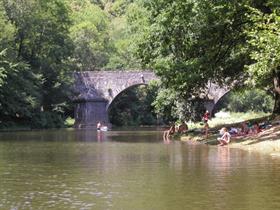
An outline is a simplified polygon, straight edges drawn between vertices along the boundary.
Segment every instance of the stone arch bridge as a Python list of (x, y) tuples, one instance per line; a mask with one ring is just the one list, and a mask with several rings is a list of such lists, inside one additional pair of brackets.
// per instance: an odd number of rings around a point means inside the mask
[[(117, 96), (125, 90), (134, 86), (143, 85), (147, 85), (151, 81), (160, 79), (151, 71), (87, 71), (83, 72), (74, 72), (74, 85), (75, 97), (72, 99), (75, 103), (75, 127), (80, 128), (95, 127), (99, 120), (100, 121), (109, 124), (108, 113), (108, 109), (110, 105)], [(209, 100), (206, 100), (205, 107), (211, 112), (218, 100), (228, 92), (228, 89), (218, 87), (217, 85), (211, 84), (208, 89), (207, 94)]]

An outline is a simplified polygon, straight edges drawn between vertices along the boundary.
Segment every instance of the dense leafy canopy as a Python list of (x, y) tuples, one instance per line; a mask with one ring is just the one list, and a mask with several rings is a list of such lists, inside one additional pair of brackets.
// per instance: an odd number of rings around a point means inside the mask
[[(76, 70), (121, 69), (151, 68), (161, 77), (161, 84), (156, 91), (153, 86), (155, 100), (152, 104), (157, 115), (166, 122), (170, 120), (196, 118), (194, 110), (201, 113), (201, 96), (210, 81), (222, 85), (258, 86), (275, 95), (276, 100), (274, 112), (280, 113), (280, 50), (279, 46), (280, 42), (280, 9), (278, 0), (243, 0), (237, 1), (219, 0), (65, 0), (0, 0), (0, 126), (9, 121), (17, 121), (30, 124), (34, 127), (50, 127), (59, 126), (67, 116), (72, 114), (71, 93), (72, 72)], [(130, 97), (148, 95), (141, 90), (134, 90), (127, 93)], [(139, 111), (142, 105), (135, 105), (134, 109)], [(140, 124), (145, 120), (136, 119)]]
[[(253, 0), (231, 1), (223, 0), (219, 1), (193, 0), (187, 0), (183, 1), (177, 0), (170, 1), (166, 0), (143, 0), (138, 4), (144, 7), (146, 25), (142, 29), (142, 36), (138, 43), (138, 55), (144, 64), (155, 70), (162, 80), (164, 86), (181, 96), (177, 99), (183, 101), (184, 104), (188, 103), (187, 110), (196, 99), (204, 95), (200, 95), (206, 88), (209, 82), (216, 83), (223, 86), (227, 85), (233, 87), (237, 85), (242, 86), (246, 84), (262, 87), (271, 92), (274, 91), (276, 98), (276, 105), (274, 111), (279, 113), (280, 109), (279, 92), (280, 88), (279, 59), (279, 2), (271, 0), (263, 1)], [(171, 102), (169, 106), (174, 106)]]
[(71, 4), (73, 11), (72, 15), (74, 23), (70, 30), (70, 35), (73, 41), (75, 46), (75, 50), (74, 54), (79, 70), (92, 70), (96, 68), (100, 68), (104, 66), (108, 62), (109, 56), (110, 47), (109, 36), (109, 19), (106, 15), (104, 11), (97, 6), (92, 4), (88, 1), (73, 1)]
[(238, 3), (230, 1), (182, 1), (178, 0), (172, 1), (147, 1), (146, 5), (147, 9), (150, 13), (149, 21), (150, 27), (146, 35), (139, 44), (139, 54), (143, 61), (153, 68), (162, 78), (164, 83), (167, 87), (172, 88), (186, 95), (189, 93), (194, 94), (195, 92), (199, 93), (205, 88), (209, 81), (227, 85), (229, 83), (229, 79), (233, 80), (240, 77), (243, 65), (247, 62), (246, 51), (242, 50), (242, 45), (245, 41), (243, 30), (246, 20), (246, 9), (243, 3)]
[(154, 125), (158, 123), (156, 113), (155, 113), (151, 104), (155, 99), (157, 91), (157, 87), (155, 84), (147, 87), (143, 86), (137, 87), (137, 86), (129, 89), (125, 91), (113, 101), (113, 104), (109, 108), (109, 117), (111, 123), (117, 126), (125, 126), (148, 125)]
[(1, 50), (5, 51), (1, 57), (2, 60), (1, 67), (5, 69), (6, 75), (4, 83), (1, 87), (1, 116), (3, 119), (8, 118), (12, 119), (16, 117), (19, 121), (23, 120), (27, 122), (39, 114), (44, 115), (41, 111), (52, 112), (59, 110), (59, 107), (68, 100), (67, 91), (69, 88), (69, 80), (71, 76), (68, 72), (70, 63), (68, 60), (72, 53), (72, 42), (69, 36), (69, 27), (71, 23), (67, 6), (61, 1), (20, 1), (2, 0), (1, 7), (5, 15), (5, 21), (10, 24), (13, 29), (13, 34), (7, 28), (4, 34), (10, 35), (10, 40), (5, 46), (1, 46)]
[(251, 78), (250, 83), (261, 87), (270, 90), (274, 90), (276, 99), (275, 102), (274, 113), (280, 113), (280, 46), (280, 14), (279, 1), (273, 1), (268, 1), (269, 8), (265, 13), (257, 9), (251, 8), (252, 11), (250, 17), (254, 24), (246, 31), (249, 37), (248, 42), (250, 49), (250, 55), (253, 61), (247, 68)]
[(257, 89), (253, 88), (255, 89), (248, 89), (244, 90), (232, 91), (225, 95), (216, 106), (216, 111), (224, 110), (232, 112), (258, 112), (271, 113), (273, 110), (273, 106), (274, 104), (272, 95), (268, 94), (263, 90)]

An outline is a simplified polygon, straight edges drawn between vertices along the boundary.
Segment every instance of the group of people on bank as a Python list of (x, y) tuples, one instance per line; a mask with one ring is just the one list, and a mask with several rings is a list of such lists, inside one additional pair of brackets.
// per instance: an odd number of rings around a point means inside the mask
[(236, 136), (240, 136), (251, 135), (257, 134), (262, 131), (262, 130), (270, 126), (266, 123), (262, 123), (260, 124), (256, 122), (254, 123), (253, 124), (245, 121), (241, 123), (241, 126), (237, 127), (231, 127), (229, 131), (232, 135)]
[[(234, 137), (243, 137), (253, 135), (255, 135), (259, 133), (263, 130), (267, 128), (271, 127), (271, 125), (267, 123), (261, 123), (259, 124), (258, 122), (252, 123), (244, 121), (244, 122), (241, 123), (240, 126), (236, 127), (231, 127), (228, 131), (226, 127), (222, 128), (220, 132), (222, 136), (223, 141), (221, 142), (220, 140), (220, 145), (224, 145), (229, 143), (230, 141), (231, 136)], [(219, 138), (218, 139), (219, 141)], [(224, 142), (226, 143), (223, 143)]]
[(176, 125), (174, 122), (168, 130), (164, 131), (163, 137), (165, 138), (169, 138), (170, 136), (176, 134), (174, 133), (182, 134), (187, 132), (188, 131), (188, 127), (186, 123), (187, 122), (182, 121), (179, 125), (176, 126)]
[[(168, 139), (168, 138), (176, 133), (181, 134), (187, 133), (188, 131), (188, 126), (186, 122), (184, 121), (180, 121), (182, 122), (178, 125), (177, 125), (174, 123), (171, 124), (170, 128), (164, 131), (163, 136), (164, 139)], [(211, 114), (207, 111), (206, 111), (203, 117), (204, 124), (205, 135), (208, 136), (208, 132), (209, 128), (208, 122), (210, 115)]]
[[(219, 132), (220, 137), (216, 138), (219, 146), (223, 146), (229, 144), (231, 140), (231, 137), (251, 135), (258, 134), (264, 127), (265, 129), (265, 125), (264, 123), (260, 124), (257, 123), (251, 124), (248, 122), (243, 122), (237, 127), (231, 127), (229, 130), (225, 127), (221, 128)], [(185, 133), (188, 131), (188, 127), (186, 123), (182, 121), (182, 123), (176, 126), (174, 122), (169, 129), (165, 131), (163, 135), (164, 139), (168, 138), (176, 133), (181, 134)], [(209, 132), (209, 126), (208, 122), (210, 118), (210, 113), (206, 109), (206, 111), (203, 115), (202, 119), (203, 123), (203, 133), (206, 139), (208, 138)]]

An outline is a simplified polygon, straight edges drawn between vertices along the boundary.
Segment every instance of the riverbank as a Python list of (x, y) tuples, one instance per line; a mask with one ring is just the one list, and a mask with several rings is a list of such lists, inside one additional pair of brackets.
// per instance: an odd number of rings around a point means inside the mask
[[(228, 146), (228, 147), (233, 148), (237, 148), (245, 150), (252, 152), (258, 152), (264, 154), (268, 154), (274, 156), (279, 156), (280, 158), (280, 125), (278, 124), (274, 124), (271, 128), (264, 130), (258, 134), (252, 135), (241, 136), (233, 137), (231, 138), (231, 142)], [(218, 136), (215, 132), (211, 134), (206, 139), (201, 133), (199, 134), (193, 134), (195, 133), (184, 136), (181, 137), (181, 141), (192, 141), (196, 143), (202, 143), (212, 145), (217, 145), (217, 141), (216, 140)]]
[(238, 148), (254, 152), (259, 152), (264, 154), (268, 154), (274, 156), (279, 156), (280, 158), (280, 125), (276, 125), (269, 129), (263, 131), (256, 135), (249, 136), (243, 137), (238, 137), (232, 138), (232, 142), (229, 146), (229, 147), (234, 148)]

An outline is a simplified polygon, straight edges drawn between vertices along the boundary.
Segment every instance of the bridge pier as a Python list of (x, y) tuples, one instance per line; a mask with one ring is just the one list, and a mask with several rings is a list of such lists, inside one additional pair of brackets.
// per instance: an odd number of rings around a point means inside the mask
[[(107, 108), (118, 95), (128, 88), (138, 85), (148, 84), (151, 80), (160, 80), (152, 71), (146, 71), (97, 71), (75, 72), (73, 76), (75, 80), (74, 89), (75, 94), (72, 100), (76, 103), (75, 112), (75, 128), (86, 128), (88, 127), (95, 128), (98, 122), (100, 121), (110, 126)], [(209, 112), (213, 114), (213, 109), (215, 109), (215, 105), (223, 95), (229, 91), (229, 87), (221, 87), (210, 82), (202, 95), (206, 100), (205, 107)]]
[(109, 125), (109, 121), (108, 114), (106, 108), (108, 101), (104, 99), (98, 99), (100, 100), (96, 100), (84, 101), (76, 102), (75, 109), (75, 127), (78, 128), (96, 128), (96, 126), (99, 121), (103, 124), (108, 126)]

